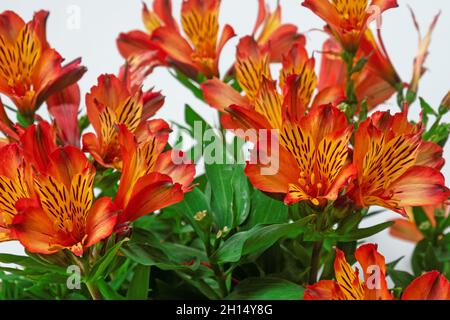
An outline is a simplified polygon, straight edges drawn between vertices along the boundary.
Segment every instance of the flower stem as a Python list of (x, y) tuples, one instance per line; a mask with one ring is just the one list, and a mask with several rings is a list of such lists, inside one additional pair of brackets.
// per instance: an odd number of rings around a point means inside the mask
[(311, 262), (311, 267), (310, 271), (309, 284), (313, 284), (317, 282), (317, 278), (320, 265), (320, 257), (323, 244), (323, 240), (314, 243), (313, 248)]
[(87, 282), (86, 285), (90, 294), (94, 301), (95, 300), (103, 300), (103, 297), (98, 288), (93, 282)]

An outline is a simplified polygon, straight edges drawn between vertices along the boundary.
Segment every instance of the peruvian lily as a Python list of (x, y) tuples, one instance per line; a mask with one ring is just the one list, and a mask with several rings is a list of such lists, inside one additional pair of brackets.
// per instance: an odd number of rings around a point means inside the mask
[(411, 206), (427, 206), (441, 204), (449, 196), (449, 191), (445, 186), (445, 180), (439, 169), (443, 163), (441, 157), (442, 149), (435, 144), (428, 142), (423, 142), (421, 137), (423, 129), (421, 124), (414, 125), (408, 122), (407, 115), (407, 109), (401, 113), (391, 116), (389, 112), (377, 112), (360, 124), (355, 136), (354, 161), (358, 174), (357, 180), (349, 192), (356, 204), (362, 207), (377, 205), (390, 209), (406, 216), (405, 208)]
[[(366, 101), (367, 110), (369, 111), (387, 100), (395, 94), (402, 85), (402, 81), (395, 70), (387, 54), (384, 49), (381, 38), (376, 41), (371, 31), (367, 30), (362, 38), (360, 47), (354, 59), (355, 63), (362, 58), (366, 58), (367, 62), (362, 70), (352, 75), (352, 79), (354, 83), (355, 94), (360, 106), (362, 101)], [(318, 89), (323, 90), (330, 87), (341, 87), (343, 91), (346, 86), (346, 73), (347, 67), (341, 56), (341, 49), (338, 42), (333, 38), (329, 38), (324, 42), (322, 51), (323, 53), (320, 68), (320, 72), (318, 82)]]
[[(351, 265), (347, 262), (344, 253), (336, 248), (336, 258), (334, 264), (335, 276), (336, 280), (322, 280), (314, 284), (307, 287), (304, 296), (304, 300), (392, 300), (393, 296), (387, 287), (385, 258), (377, 251), (377, 246), (373, 244), (366, 244), (359, 247), (355, 252), (355, 256), (363, 271), (364, 277), (364, 282), (360, 279), (358, 269), (352, 269)], [(402, 296), (402, 300), (446, 300), (450, 299), (450, 284), (448, 280), (437, 271), (431, 271), (414, 280), (404, 291)]]
[(14, 103), (27, 121), (32, 122), (35, 112), (46, 99), (53, 94), (78, 81), (87, 69), (80, 65), (80, 58), (62, 66), (63, 59), (54, 49), (50, 48), (45, 35), (45, 25), (48, 14), (46, 11), (38, 11), (30, 22), (26, 23), (12, 11), (5, 11), (0, 16), (0, 92), (8, 96)]
[(142, 16), (142, 20), (147, 32), (136, 30), (120, 34), (117, 40), (117, 46), (121, 55), (127, 60), (131, 74), (135, 77), (141, 78), (140, 82), (153, 71), (156, 66), (166, 65), (166, 54), (162, 51), (151, 41), (151, 37), (154, 31), (160, 27), (166, 27), (178, 32), (178, 26), (172, 16), (172, 7), (171, 0), (154, 0), (152, 10), (150, 10), (145, 3), (143, 3)]
[(55, 126), (58, 132), (58, 135), (63, 145), (71, 145), (76, 147), (80, 147), (80, 134), (78, 124), (78, 115), (80, 104), (80, 87), (75, 83), (56, 93), (49, 97), (46, 102), (47, 104), (49, 113), (54, 120)]
[[(282, 95), (278, 92), (275, 83), (271, 80), (266, 61), (257, 44), (250, 36), (242, 39), (238, 47), (238, 61), (236, 65), (236, 72), (239, 83), (247, 95), (245, 96), (227, 94), (231, 89), (219, 90), (227, 87), (216, 79), (205, 82), (203, 86), (206, 101), (224, 112), (222, 119), (223, 126), (228, 129), (239, 129), (244, 133), (248, 130), (267, 130), (271, 139), (275, 138), (281, 146), (278, 150), (263, 141), (266, 137), (253, 139), (258, 154), (276, 156), (279, 160), (279, 169), (273, 174), (262, 174), (267, 166), (262, 163), (261, 159), (252, 159), (246, 168), (245, 172), (254, 186), (265, 192), (284, 195), (284, 201), (289, 204), (305, 200), (316, 206), (324, 206), (328, 200), (335, 200), (341, 190), (354, 173), (353, 166), (347, 164), (348, 142), (353, 129), (348, 124), (344, 114), (329, 103), (341, 95), (330, 94), (331, 91), (317, 94), (310, 107), (317, 77), (314, 72), (314, 59), (308, 57), (306, 50), (300, 43), (293, 46), (291, 50), (283, 59), (283, 67), (280, 73), (280, 85), (283, 90)], [(232, 98), (237, 100), (233, 103), (245, 102), (240, 105), (232, 104)], [(279, 134), (271, 135), (278, 130)], [(244, 138), (252, 139), (244, 134)]]
[(268, 53), (271, 62), (281, 62), (284, 54), (289, 51), (292, 46), (295, 42), (302, 42), (304, 45), (306, 40), (303, 35), (299, 34), (296, 26), (292, 24), (282, 24), (281, 19), (281, 6), (278, 2), (275, 12), (270, 12), (269, 9), (264, 0), (258, 0), (259, 8), (257, 19), (252, 35), (260, 47), (263, 53)]
[(63, 148), (59, 148), (50, 155), (46, 173), (35, 178), (34, 187), (38, 199), (21, 199), (15, 204), (18, 214), (14, 216), (12, 227), (14, 234), (26, 249), (31, 252), (45, 254), (52, 254), (62, 250), (67, 249), (77, 256), (82, 256), (85, 250), (111, 234), (114, 228), (117, 217), (117, 212), (110, 198), (101, 198), (94, 201), (93, 188), (95, 169), (82, 152), (76, 148), (68, 146)]
[(338, 40), (344, 50), (351, 53), (355, 53), (359, 46), (362, 36), (367, 29), (370, 17), (374, 15), (378, 16), (385, 11), (392, 8), (398, 7), (397, 0), (372, 0), (369, 5), (369, 0), (306, 0), (301, 4), (310, 9), (317, 15), (327, 23), (326, 30), (334, 37)]
[(164, 151), (168, 140), (169, 127), (167, 123), (162, 120), (150, 120), (134, 134), (124, 125), (119, 125), (119, 140), (123, 161), (122, 174), (115, 202), (116, 206), (122, 210), (117, 222), (117, 229), (127, 228), (128, 223), (132, 222), (140, 217), (181, 201), (185, 193), (192, 189), (191, 184), (195, 175), (195, 166), (183, 159), (183, 154), (175, 150)]
[(419, 25), (415, 16), (412, 10), (410, 8), (413, 21), (419, 36), (419, 45), (418, 52), (414, 60), (413, 69), (413, 73), (411, 81), (408, 89), (411, 95), (416, 96), (418, 89), (419, 81), (427, 69), (423, 66), (428, 55), (428, 51), (431, 41), (432, 33), (435, 28), (439, 18), (440, 13), (435, 16), (433, 20), (425, 37), (422, 37), (420, 30)]
[(98, 79), (98, 84), (91, 88), (91, 92), (86, 95), (87, 113), (96, 133), (88, 133), (83, 136), (83, 143), (84, 149), (90, 153), (98, 163), (105, 167), (113, 167), (120, 170), (122, 165), (121, 153), (118, 141), (118, 125), (123, 124), (132, 132), (136, 131), (140, 125), (145, 126), (145, 121), (155, 113), (158, 108), (162, 106), (162, 96), (158, 93), (147, 93), (147, 103), (144, 105), (143, 95), (140, 89), (134, 93), (130, 92), (126, 83), (113, 75), (101, 75)]
[[(421, 226), (418, 226), (414, 220), (414, 216), (412, 213), (412, 208), (408, 208), (407, 211), (408, 215), (410, 218), (409, 220), (400, 218), (393, 220), (395, 224), (391, 226), (389, 231), (391, 236), (410, 242), (417, 243), (422, 240), (424, 236), (420, 229)], [(431, 206), (423, 207), (423, 211), (428, 219), (428, 221), (434, 229), (437, 225), (435, 215), (436, 211), (441, 211), (444, 217), (448, 217), (450, 208), (447, 204), (436, 206)]]
[(218, 19), (221, 0), (185, 0), (182, 2), (181, 17), (182, 27), (187, 39), (172, 26), (162, 26), (153, 31), (151, 39), (167, 56), (168, 64), (173, 66), (195, 80), (199, 72), (208, 78), (211, 78), (219, 75), (218, 65), (221, 52), (226, 43), (235, 35), (233, 28), (226, 24), (219, 39), (219, 23)]
[[(263, 83), (268, 84), (272, 78), (269, 66), (269, 58), (268, 53), (263, 52), (256, 41), (251, 36), (246, 36), (241, 39), (237, 47), (236, 62), (235, 66), (236, 74), (236, 78), (245, 95), (245, 97), (229, 85), (215, 78), (204, 82), (201, 86), (205, 100), (209, 105), (223, 112), (231, 105), (236, 105), (248, 109), (257, 109), (256, 104), (259, 95), (264, 96), (264, 89), (260, 89)], [(343, 91), (339, 86), (331, 86), (319, 91), (312, 102), (310, 101), (315, 88), (316, 80), (314, 69), (315, 62), (314, 58), (309, 58), (303, 43), (298, 40), (282, 58), (282, 67), (279, 78), (279, 87), (287, 93), (291, 93), (298, 92), (302, 104), (301, 108), (305, 111), (310, 105), (315, 106), (328, 103), (337, 103), (345, 99)], [(287, 80), (291, 76), (293, 77), (287, 86)], [(295, 85), (299, 90), (292, 89)]]
[(22, 147), (20, 147), (18, 143), (10, 143), (0, 147), (0, 241), (5, 241), (15, 239), (14, 232), (11, 232), (10, 227), (17, 212), (16, 207), (16, 202), (20, 199), (30, 198), (33, 197), (33, 175), (30, 167), (24, 159)]

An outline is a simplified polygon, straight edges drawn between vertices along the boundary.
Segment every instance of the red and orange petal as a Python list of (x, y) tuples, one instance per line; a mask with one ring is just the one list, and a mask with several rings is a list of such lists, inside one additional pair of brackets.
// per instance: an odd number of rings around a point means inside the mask
[(191, 185), (194, 179), (195, 175), (195, 165), (191, 162), (187, 160), (183, 152), (176, 150), (170, 150), (160, 154), (156, 162), (153, 170), (156, 172), (167, 175), (172, 179), (173, 183), (180, 184), (182, 187), (182, 191), (185, 192), (192, 190), (193, 186)]
[(121, 213), (118, 218), (117, 225), (119, 227), (126, 223), (134, 221), (143, 216), (154, 212), (155, 211), (182, 201), (184, 194), (181, 184), (175, 183), (175, 185), (170, 177), (156, 172), (155, 172), (143, 176), (137, 180), (133, 187), (132, 192)]
[[(28, 251), (33, 253), (52, 254), (57, 252), (65, 248), (70, 248), (76, 244), (70, 236), (60, 230), (56, 230), (54, 223), (43, 210), (36, 201), (26, 199), (18, 201), (16, 206), (19, 213), (14, 218), (12, 228), (15, 235), (20, 242)], [(79, 254), (79, 249), (75, 251)]]
[(333, 38), (329, 38), (323, 43), (322, 50), (322, 56), (320, 66), (320, 71), (318, 79), (317, 86), (318, 90), (322, 90), (328, 87), (339, 86), (344, 86), (346, 77), (346, 67), (341, 57), (341, 52), (342, 50), (338, 42)]
[(364, 285), (360, 279), (359, 274), (357, 270), (353, 270), (346, 260), (344, 253), (340, 250), (336, 248), (336, 256), (334, 266), (336, 281), (347, 301), (348, 300), (364, 300), (365, 294), (365, 290)]
[(256, 97), (259, 91), (261, 80), (264, 77), (270, 80), (271, 78), (269, 67), (269, 62), (267, 54), (262, 53), (256, 41), (251, 36), (248, 36), (241, 38), (237, 46), (237, 50), (235, 67), (237, 80), (240, 86), (244, 91), (249, 99), (253, 101)]
[(106, 238), (111, 235), (115, 227), (117, 221), (117, 217), (118, 211), (110, 198), (104, 197), (103, 198), (97, 199), (92, 206), (89, 211), (86, 218), (86, 234), (87, 236), (84, 243), (84, 247), (89, 247), (97, 243), (101, 240)]
[(335, 281), (331, 280), (321, 280), (315, 284), (307, 286), (307, 288), (304, 293), (304, 300), (347, 300), (346, 296), (339, 285)]
[(119, 125), (119, 135), (118, 139), (121, 150), (123, 162), (121, 181), (116, 197), (115, 202), (119, 208), (125, 208), (133, 191), (134, 186), (140, 178), (153, 171), (158, 158), (163, 151), (168, 141), (168, 124), (161, 120), (154, 120), (148, 122), (143, 126), (134, 134), (127, 129), (125, 125)]
[(56, 149), (49, 157), (49, 161), (45, 173), (63, 184), (69, 189), (70, 189), (74, 175), (82, 175), (95, 173), (94, 167), (80, 149), (70, 146), (65, 147)]
[(433, 142), (429, 141), (423, 141), (420, 146), (418, 152), (416, 160), (416, 165), (425, 166), (433, 168), (439, 171), (443, 167), (445, 163), (445, 159), (443, 157), (443, 148), (437, 144)]
[(14, 233), (10, 231), (10, 226), (17, 212), (15, 205), (19, 199), (34, 197), (33, 186), (33, 176), (29, 166), (24, 162), (22, 150), (16, 142), (11, 144), (8, 144), (0, 148), (0, 153), (2, 156), (0, 162), (0, 241), (6, 241), (14, 238)]
[(284, 54), (292, 47), (293, 43), (299, 41), (305, 43), (305, 36), (298, 34), (296, 25), (290, 24), (281, 24), (281, 7), (278, 3), (276, 10), (273, 12), (269, 12), (268, 8), (264, 0), (259, 0), (259, 7), (257, 19), (254, 27), (253, 36), (257, 41), (263, 52), (268, 54), (271, 62), (281, 62)]
[(202, 83), (201, 87), (205, 101), (211, 106), (217, 109), (222, 112), (226, 112), (224, 110), (232, 105), (236, 105), (248, 108), (250, 108), (250, 102), (247, 98), (243, 96), (231, 86), (223, 82), (217, 78), (213, 78)]
[(402, 300), (450, 300), (450, 283), (445, 276), (441, 274), (437, 271), (430, 271), (412, 281), (410, 285), (406, 288), (402, 295)]
[(414, 166), (399, 178), (389, 185), (387, 193), (392, 194), (400, 208), (411, 206), (431, 206), (443, 203), (449, 197), (449, 190), (445, 185), (445, 178), (440, 172), (430, 167)]
[(385, 258), (377, 250), (377, 245), (373, 244), (363, 244), (355, 251), (355, 257), (360, 264), (364, 273), (365, 285), (365, 293), (364, 300), (392, 300), (392, 296), (387, 286), (386, 277), (386, 271)]
[(417, 243), (425, 237), (423, 235), (416, 225), (414, 221), (403, 219), (394, 219), (394, 224), (390, 227), (389, 231), (390, 235), (397, 238), (415, 243)]
[(142, 20), (146, 28), (147, 32), (151, 33), (158, 28), (162, 26), (166, 26), (172, 28), (176, 31), (178, 30), (178, 26), (174, 19), (172, 15), (172, 7), (171, 0), (154, 0), (153, 3), (152, 11), (150, 11), (145, 3), (143, 3), (142, 16)]
[(49, 161), (49, 156), (57, 149), (56, 138), (56, 132), (47, 122), (42, 121), (36, 125), (29, 126), (22, 134), (20, 140), (23, 150), (24, 157), (37, 171), (42, 173), (46, 172)]
[(384, 47), (382, 44), (382, 40), (383, 39), (379, 38), (377, 43), (371, 31), (367, 30), (362, 38), (360, 48), (360, 54), (366, 57), (369, 57), (366, 66), (371, 72), (384, 80), (388, 83), (394, 88), (400, 84), (401, 84), (401, 80), (393, 66), (389, 58), (388, 54), (384, 51)]
[(78, 84), (74, 84), (49, 97), (46, 102), (50, 113), (54, 120), (59, 137), (63, 145), (71, 145), (76, 147), (80, 147), (80, 136), (78, 124), (78, 112), (80, 104), (80, 89)]

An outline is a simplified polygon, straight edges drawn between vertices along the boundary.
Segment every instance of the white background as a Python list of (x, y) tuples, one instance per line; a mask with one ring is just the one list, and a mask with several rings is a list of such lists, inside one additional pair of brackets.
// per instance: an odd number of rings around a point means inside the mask
[[(47, 29), (49, 42), (68, 60), (81, 56), (88, 71), (80, 82), (83, 95), (96, 83), (96, 78), (103, 73), (116, 73), (123, 62), (116, 48), (115, 40), (119, 33), (136, 29), (144, 29), (140, 17), (142, 4), (140, 0), (33, 0), (0, 0), (0, 11), (13, 10), (26, 20), (31, 19), (33, 12), (43, 8), (50, 11)], [(387, 49), (394, 64), (403, 81), (409, 82), (412, 70), (412, 62), (417, 49), (417, 37), (407, 5), (411, 6), (415, 12), (424, 33), (435, 14), (441, 9), (442, 14), (434, 34), (427, 63), (428, 71), (421, 82), (420, 93), (433, 106), (437, 106), (449, 88), (449, 80), (450, 72), (450, 0), (398, 0), (400, 7), (386, 12), (383, 16), (382, 32)], [(156, 116), (169, 120), (183, 122), (183, 106), (187, 102), (210, 122), (217, 124), (216, 113), (196, 99), (173, 79), (166, 70), (159, 69), (149, 79), (146, 85), (155, 87), (167, 96), (165, 106)], [(222, 24), (228, 23), (232, 25), (239, 37), (251, 33), (257, 15), (257, 0), (222, 0), (220, 20)], [(310, 11), (300, 5), (301, 0), (281, 0), (284, 21), (296, 24), (302, 32), (321, 27), (325, 24)], [(409, 259), (413, 245), (390, 237), (386, 231), (373, 237), (369, 240), (378, 244), (387, 261), (391, 261), (401, 256), (407, 256), (398, 266), (409, 271)], [(233, 62), (238, 37), (229, 42), (224, 51), (220, 65), (223, 73)], [(324, 36), (321, 32), (311, 31), (307, 33), (309, 53), (320, 50)], [(0, 247), (0, 252), (20, 253), (23, 249), (16, 243), (2, 243)], [(386, 212), (371, 220), (368, 224), (379, 223), (398, 216), (393, 213)], [(70, 17), (74, 13), (80, 12), (79, 28), (72, 28)], [(179, 19), (181, 0), (174, 0), (174, 16)], [(419, 109), (416, 103), (411, 110), (411, 118), (418, 119)], [(397, 112), (396, 105), (394, 101), (382, 107)], [(449, 166), (444, 167), (444, 175), (448, 178)], [(273, 9), (277, 0), (267, 0)], [(316, 58), (320, 59), (320, 53), (315, 53)], [(447, 159), (449, 155), (448, 148), (445, 153)], [(151, 6), (151, 1), (146, 1)]]

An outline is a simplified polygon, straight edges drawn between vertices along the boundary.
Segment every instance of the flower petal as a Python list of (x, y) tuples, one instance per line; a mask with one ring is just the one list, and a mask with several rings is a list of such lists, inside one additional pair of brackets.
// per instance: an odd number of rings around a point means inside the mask
[(101, 240), (109, 236), (113, 231), (116, 224), (117, 218), (117, 210), (110, 198), (104, 197), (95, 201), (87, 216), (86, 221), (86, 233), (87, 237), (84, 244), (85, 248), (95, 244)]
[(402, 300), (450, 300), (450, 284), (443, 274), (442, 276), (438, 271), (430, 271), (412, 281), (410, 285), (406, 288), (402, 296)]
[(365, 282), (365, 300), (392, 300), (392, 296), (387, 287), (385, 258), (377, 250), (377, 246), (371, 243), (362, 245), (356, 250), (355, 255), (363, 270)]
[(217, 109), (222, 112), (225, 112), (225, 109), (232, 105), (238, 105), (243, 107), (250, 108), (248, 99), (242, 95), (228, 84), (226, 84), (217, 78), (213, 78), (202, 83), (201, 86), (203, 93), (205, 101), (211, 106)]

